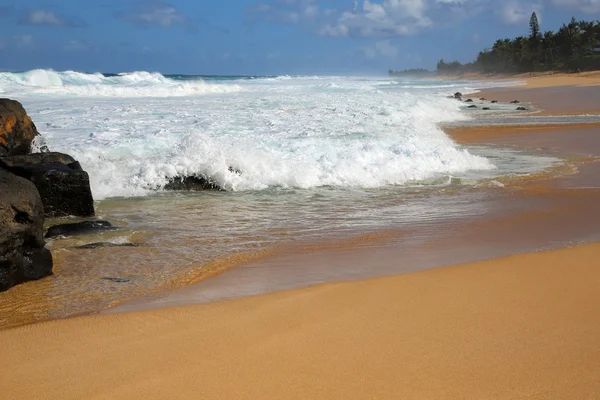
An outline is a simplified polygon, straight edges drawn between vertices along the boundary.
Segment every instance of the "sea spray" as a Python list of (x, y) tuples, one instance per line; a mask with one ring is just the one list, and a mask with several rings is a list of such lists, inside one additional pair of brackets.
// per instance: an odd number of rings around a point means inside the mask
[(20, 74), (0, 73), (1, 87), (11, 86), (13, 91), (18, 91), (51, 149), (68, 152), (77, 158), (90, 174), (94, 195), (98, 198), (147, 195), (161, 189), (173, 176), (208, 175), (226, 190), (238, 191), (274, 188), (310, 188), (326, 186), (356, 188), (373, 188), (419, 182), (446, 175), (459, 175), (468, 171), (491, 171), (496, 167), (487, 159), (470, 153), (453, 142), (436, 125), (442, 122), (468, 119), (460, 110), (460, 103), (443, 97), (449, 86), (466, 91), (463, 83), (455, 84), (446, 81), (416, 82), (380, 78), (318, 77), (288, 77), (232, 80), (174, 79), (157, 73), (139, 72), (111, 75), (36, 70)]

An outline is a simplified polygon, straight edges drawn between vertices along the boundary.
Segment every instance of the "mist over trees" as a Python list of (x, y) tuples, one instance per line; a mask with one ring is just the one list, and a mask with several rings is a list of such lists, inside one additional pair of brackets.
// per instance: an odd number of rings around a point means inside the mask
[(570, 22), (561, 26), (556, 32), (550, 31), (541, 32), (537, 16), (535, 12), (531, 15), (529, 23), (529, 36), (521, 36), (511, 39), (498, 39), (490, 49), (486, 49), (480, 52), (476, 60), (472, 63), (462, 64), (457, 61), (447, 62), (442, 59), (437, 66), (438, 73), (445, 74), (460, 74), (468, 72), (499, 73), (510, 73), (548, 71), (584, 71), (600, 69), (600, 21), (578, 21), (573, 17)]

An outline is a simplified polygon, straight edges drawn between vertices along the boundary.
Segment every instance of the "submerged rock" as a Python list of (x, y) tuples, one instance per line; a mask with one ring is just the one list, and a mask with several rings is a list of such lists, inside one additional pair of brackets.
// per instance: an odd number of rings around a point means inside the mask
[(128, 279), (127, 279), (111, 277), (103, 277), (102, 280), (104, 280), (116, 283), (127, 283), (132, 281)]
[(52, 256), (49, 250), (44, 247), (45, 243), (43, 239), (43, 223), (44, 219), (43, 206), (38, 192), (32, 183), (9, 172), (0, 169), (0, 291), (6, 290), (13, 286), (23, 282), (40, 279), (52, 274)]
[(517, 100), (514, 100), (509, 103), (511, 104), (517, 104), (521, 103)]
[(486, 101), (486, 98), (484, 97), (479, 98), (480, 101)]
[(201, 175), (192, 175), (194, 176), (177, 177), (171, 178), (167, 184), (164, 187), (165, 190), (183, 191), (192, 191), (215, 190), (224, 190), (221, 186), (212, 180), (212, 178)]
[(72, 215), (85, 217), (94, 215), (94, 204), (87, 172), (83, 171), (79, 162), (67, 154), (48, 152), (14, 156), (0, 157), (0, 167), (33, 182), (40, 194), (44, 206), (45, 216), (56, 217)]
[(477, 106), (475, 105), (469, 105), (471, 106), (466, 107), (470, 109), (477, 108)]
[(454, 98), (457, 99), (461, 99), (463, 97), (462, 93), (458, 92), (457, 91), (454, 95)]
[(491, 102), (492, 104), (497, 103), (499, 102), (496, 100), (492, 100)]
[(46, 238), (50, 238), (60, 236), (73, 236), (77, 235), (109, 230), (114, 230), (118, 229), (111, 224), (110, 222), (101, 220), (95, 221), (86, 221), (74, 223), (55, 225), (49, 228), (45, 236)]
[(483, 107), (482, 110), (490, 110), (490, 107)]
[(473, 101), (473, 99), (468, 98), (470, 99), (465, 100), (465, 103), (472, 103)]
[(522, 107), (517, 107), (516, 110), (521, 111), (526, 111), (527, 109), (527, 108), (520, 106)]
[(110, 247), (137, 247), (140, 245), (136, 243), (129, 243), (119, 244), (108, 242), (95, 242), (97, 243), (92, 243), (80, 246), (75, 247), (75, 249), (92, 249)]
[(4, 98), (0, 98), (0, 156), (7, 155), (21, 155), (30, 153), (33, 139), (39, 134), (33, 122), (26, 112), (22, 105), (17, 101)]

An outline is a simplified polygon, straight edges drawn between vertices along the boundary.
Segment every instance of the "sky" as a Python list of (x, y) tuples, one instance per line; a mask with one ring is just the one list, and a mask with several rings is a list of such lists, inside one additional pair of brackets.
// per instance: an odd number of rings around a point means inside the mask
[(600, 20), (600, 0), (222, 0), (218, 1), (200, 0), (0, 0), (0, 70), (23, 71), (37, 68), (94, 72), (155, 71), (166, 73), (279, 75), (284, 74), (362, 74), (385, 73), (389, 69), (423, 68), (434, 69), (439, 59), (466, 61), (473, 60), (479, 51), (491, 46), (496, 39), (527, 35), (529, 18), (534, 10), (538, 16), (542, 31), (555, 30), (574, 15), (577, 19)]

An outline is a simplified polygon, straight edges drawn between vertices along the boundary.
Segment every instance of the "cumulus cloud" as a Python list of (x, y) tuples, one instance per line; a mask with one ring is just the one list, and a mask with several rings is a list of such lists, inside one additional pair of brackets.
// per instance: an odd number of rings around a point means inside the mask
[(354, 3), (355, 9), (341, 13), (335, 21), (322, 27), (318, 33), (322, 35), (333, 36), (378, 37), (392, 37), (409, 35), (432, 25), (432, 21), (426, 14), (428, 5), (426, 0), (386, 0), (381, 3), (372, 2), (368, 0), (364, 0), (362, 4)]
[(452, 26), (484, 14), (494, 16), (499, 22), (510, 25), (527, 23), (534, 10), (540, 19), (544, 11), (550, 8), (558, 8), (573, 12), (600, 13), (600, 0), (337, 0), (258, 0), (255, 4), (247, 9), (247, 20), (254, 22), (264, 21), (298, 25), (303, 28), (323, 36), (385, 39), (413, 35), (425, 30), (438, 28), (444, 26)]
[(196, 32), (200, 24), (220, 33), (229, 33), (229, 29), (211, 24), (209, 21), (203, 19), (193, 20), (184, 15), (177, 7), (169, 3), (158, 0), (141, 0), (135, 2), (133, 8), (127, 12), (121, 12), (114, 14), (118, 19), (129, 22), (138, 27), (153, 27), (168, 28), (179, 27), (187, 30), (190, 32)]
[(389, 38), (412, 35), (425, 29), (461, 21), (479, 13), (490, 0), (346, 0), (342, 3), (324, 0), (262, 0), (246, 10), (249, 21), (266, 21), (282, 23), (301, 24), (319, 35), (341, 37)]
[(259, 2), (254, 6), (247, 8), (249, 20), (265, 20), (274, 22), (289, 23), (295, 24), (308, 21), (313, 22), (323, 15), (318, 5), (316, 0), (276, 0), (269, 2)]
[(85, 21), (77, 17), (70, 17), (47, 10), (41, 9), (34, 9), (26, 12), (19, 22), (24, 25), (34, 25), (62, 27), (82, 27), (87, 25)]
[(169, 3), (158, 1), (144, 1), (140, 2), (136, 2), (135, 10), (130, 12), (118, 13), (116, 16), (120, 19), (130, 22), (136, 25), (145, 26), (156, 26), (166, 28), (177, 26), (189, 28), (193, 26), (186, 16), (180, 13), (177, 8)]

